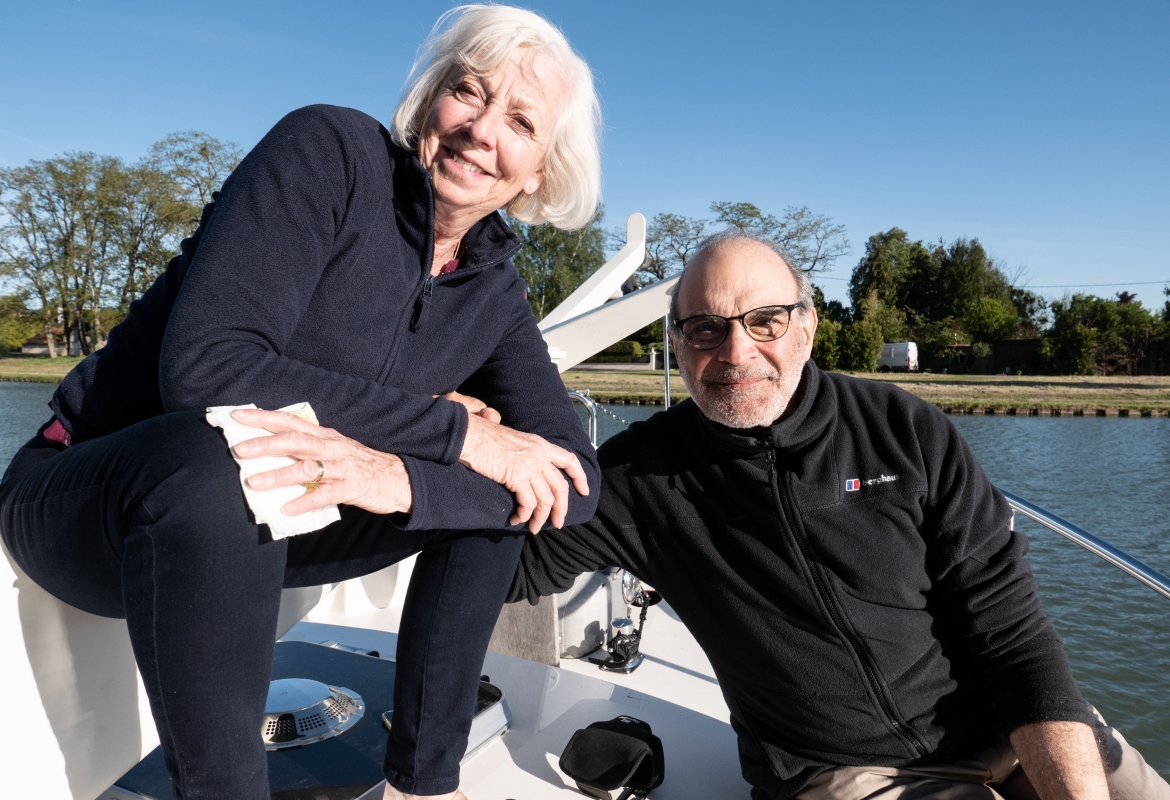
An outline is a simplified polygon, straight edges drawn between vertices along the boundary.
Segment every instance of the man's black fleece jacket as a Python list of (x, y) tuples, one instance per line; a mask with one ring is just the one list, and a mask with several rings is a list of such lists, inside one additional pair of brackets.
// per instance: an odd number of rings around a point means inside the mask
[[(435, 202), (430, 177), (414, 153), (394, 145), (386, 128), (359, 110), (310, 105), (284, 117), (238, 165), (179, 254), (111, 332), (106, 346), (85, 359), (66, 378), (52, 400), (54, 410), (76, 444), (166, 412), (251, 403), (269, 410), (309, 400), (322, 423), (374, 449), (402, 456), (410, 476), (414, 504), (406, 526), (417, 529), (504, 529), (515, 505), (510, 492), (458, 463), (468, 422), (464, 406), (436, 396), (454, 390), (482, 399), (501, 413), (505, 425), (540, 436), (576, 454), (595, 488), (598, 475), (595, 454), (549, 357), (512, 260), (521, 243), (498, 213), (488, 214), (465, 235), (459, 269), (431, 278)], [(597, 492), (583, 498), (571, 489), (568, 518), (583, 521), (593, 512)]]
[(728, 703), (746, 777), (758, 798), (790, 797), (820, 772), (834, 765), (898, 766), (971, 753), (991, 737), (1032, 722), (1093, 719), (1075, 683), (1060, 640), (1041, 607), (1032, 573), (1024, 558), (1028, 542), (1012, 529), (1011, 512), (945, 414), (892, 385), (821, 372), (811, 361), (805, 367), (795, 413), (768, 429), (737, 432), (708, 420), (690, 400), (616, 435), (599, 450), (603, 492), (593, 521), (528, 538), (509, 600), (530, 599), (567, 589), (577, 574), (611, 566), (624, 567), (659, 590), (707, 653)]

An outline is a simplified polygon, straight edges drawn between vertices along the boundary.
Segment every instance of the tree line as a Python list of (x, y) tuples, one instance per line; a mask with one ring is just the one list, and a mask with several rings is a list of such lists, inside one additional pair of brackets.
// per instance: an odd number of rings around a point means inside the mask
[(51, 358), (74, 351), (86, 354), (103, 345), (108, 331), (124, 317), (130, 304), (150, 285), (177, 251), (180, 240), (196, 228), (201, 210), (241, 158), (240, 147), (196, 131), (173, 134), (152, 145), (147, 155), (133, 164), (87, 151), (0, 170), (0, 293), (0, 347), (18, 350), (22, 341), (37, 334), (44, 335)]
[(1004, 264), (991, 257), (977, 238), (929, 244), (911, 239), (903, 229), (895, 228), (869, 237), (863, 254), (849, 279), (850, 306), (822, 299), (818, 309), (822, 321), (813, 355), (824, 367), (872, 371), (883, 342), (916, 341), (922, 364), (945, 365), (962, 345), (969, 353), (968, 371), (987, 372), (993, 344), (1007, 340), (1038, 339), (1039, 346), (1035, 369), (1052, 374), (1108, 375), (1166, 372), (1170, 367), (1170, 300), (1155, 312), (1145, 309), (1132, 293), (1122, 292), (1112, 299), (1079, 293), (1050, 302), (1022, 285), (1022, 270), (1010, 272)]
[[(15, 350), (30, 336), (43, 334), (51, 356), (95, 350), (177, 251), (179, 241), (195, 229), (201, 209), (243, 156), (240, 147), (193, 130), (165, 137), (134, 164), (84, 151), (0, 171), (0, 349)], [(897, 227), (870, 237), (849, 279), (848, 306), (814, 289), (820, 325), (813, 353), (822, 368), (873, 371), (883, 342), (916, 341), (922, 363), (943, 363), (961, 347), (968, 350), (974, 372), (987, 368), (992, 344), (1009, 339), (1040, 339), (1041, 369), (1058, 374), (1129, 374), (1170, 370), (1170, 302), (1150, 312), (1128, 291), (1109, 299), (1081, 293), (1050, 302), (1021, 285), (1023, 275), (991, 257), (977, 238), (925, 243)], [(814, 280), (850, 252), (845, 226), (804, 206), (789, 206), (776, 216), (748, 202), (715, 201), (707, 219), (660, 212), (648, 223), (645, 261), (623, 289), (630, 291), (678, 273), (704, 238), (717, 229), (736, 227), (776, 240)], [(510, 221), (525, 245), (515, 258), (535, 317), (542, 319), (606, 261), (607, 252), (623, 245), (624, 231), (607, 231), (601, 211), (587, 227), (571, 232)], [(659, 320), (631, 337), (645, 348), (661, 344), (663, 323)]]
[[(646, 259), (622, 290), (631, 291), (677, 274), (707, 235), (718, 229), (734, 226), (764, 235), (781, 243), (803, 269), (813, 272), (825, 270), (849, 250), (844, 227), (826, 216), (814, 213), (805, 206), (786, 208), (779, 217), (766, 213), (750, 202), (719, 202), (711, 203), (712, 219), (691, 218), (671, 213), (659, 213), (647, 224)], [(589, 225), (578, 231), (566, 232), (547, 226), (533, 226), (514, 222), (513, 227), (525, 244), (514, 260), (527, 289), (529, 302), (536, 317), (543, 318), (589, 276), (605, 263), (607, 250), (616, 250), (624, 244), (624, 230), (608, 230), (603, 226), (604, 215), (600, 212)], [(643, 348), (661, 347), (663, 336), (662, 323), (660, 319), (635, 334), (631, 339)]]

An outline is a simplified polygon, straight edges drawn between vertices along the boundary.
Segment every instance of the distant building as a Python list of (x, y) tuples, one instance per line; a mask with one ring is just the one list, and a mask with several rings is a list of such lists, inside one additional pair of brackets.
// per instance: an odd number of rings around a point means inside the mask
[[(23, 341), (21, 348), (21, 354), (46, 356), (50, 354), (47, 339), (43, 333)], [(53, 332), (58, 355), (64, 355), (63, 329), (57, 328)], [(69, 355), (77, 356), (81, 354), (79, 342), (74, 338), (70, 344)]]
[(994, 343), (992, 347), (990, 366), (990, 371), (994, 374), (1001, 374), (1008, 370), (1013, 374), (1023, 373), (1034, 375), (1040, 372), (1042, 364), (1041, 351), (1041, 338), (1029, 339), (1005, 340)]
[(21, 353), (31, 355), (49, 355), (49, 350), (46, 336), (43, 334), (30, 338), (23, 342), (21, 348)]

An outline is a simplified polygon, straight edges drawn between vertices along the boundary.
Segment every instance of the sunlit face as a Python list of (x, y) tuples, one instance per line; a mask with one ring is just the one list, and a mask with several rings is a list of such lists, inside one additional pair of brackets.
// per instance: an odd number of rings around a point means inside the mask
[[(671, 331), (683, 378), (692, 397), (708, 418), (737, 429), (771, 425), (784, 414), (799, 384), (803, 366), (810, 356), (817, 323), (815, 309), (793, 310), (789, 329), (779, 340), (760, 342), (749, 337), (740, 322), (732, 322), (725, 341), (716, 349), (699, 351), (687, 345), (675, 331)], [(715, 245), (690, 266), (681, 286), (678, 307), (680, 320), (699, 313), (733, 317), (762, 306), (794, 304), (798, 299), (798, 288), (787, 266), (772, 250), (751, 240), (732, 240)]]
[(468, 214), (477, 219), (503, 207), (519, 193), (533, 194), (544, 180), (543, 162), (569, 89), (563, 73), (547, 55), (520, 48), (494, 73), (485, 77), (454, 73), (432, 106), (419, 137), (419, 158), (433, 179), (437, 214)]

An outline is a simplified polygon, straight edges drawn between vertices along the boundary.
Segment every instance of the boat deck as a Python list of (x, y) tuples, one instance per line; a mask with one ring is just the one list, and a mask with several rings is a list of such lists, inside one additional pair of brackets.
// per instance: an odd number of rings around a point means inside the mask
[[(572, 780), (559, 770), (558, 759), (573, 732), (593, 722), (627, 714), (645, 720), (663, 741), (666, 761), (666, 781), (650, 795), (657, 800), (748, 800), (751, 789), (740, 775), (735, 735), (728, 722), (728, 712), (708, 659), (665, 601), (649, 610), (643, 640), (646, 661), (630, 676), (603, 672), (585, 660), (563, 659), (559, 668), (489, 652), (482, 671), (505, 692), (513, 716), (510, 730), (468, 760), (463, 766), (461, 789), (472, 800), (546, 800), (583, 797)], [(366, 602), (356, 581), (336, 589), (283, 637), (282, 641), (335, 642), (378, 651), (385, 658), (395, 653), (401, 610), (401, 591), (387, 607), (379, 610)], [(382, 788), (375, 786), (362, 800), (380, 799)], [(405, 585), (405, 575), (399, 575), (399, 586)]]

